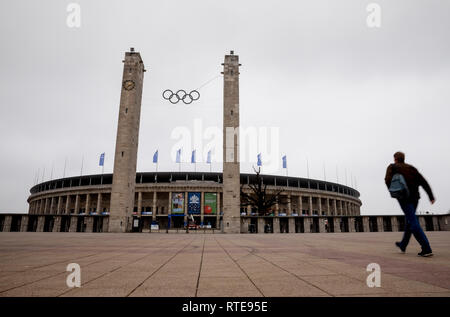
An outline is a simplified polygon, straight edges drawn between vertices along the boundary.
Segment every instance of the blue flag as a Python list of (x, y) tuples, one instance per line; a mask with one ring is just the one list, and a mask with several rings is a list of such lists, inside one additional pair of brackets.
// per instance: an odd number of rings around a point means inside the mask
[(181, 155), (181, 149), (179, 149), (177, 150), (176, 159), (176, 163), (180, 163)]
[(191, 159), (191, 163), (195, 163), (196, 162), (195, 153), (196, 155), (196, 150), (193, 150), (192, 152)]
[(261, 166), (262, 164), (261, 158), (261, 154), (260, 152), (257, 156), (257, 166)]
[(205, 163), (211, 164), (211, 151), (212, 150), (208, 151), (207, 158), (207, 162)]
[(157, 163), (158, 161), (158, 151), (157, 149), (153, 156), (153, 163)]
[(287, 168), (287, 158), (285, 154), (282, 158), (283, 164), (283, 168)]
[(106, 153), (103, 153), (100, 155), (99, 166), (104, 166), (105, 154)]

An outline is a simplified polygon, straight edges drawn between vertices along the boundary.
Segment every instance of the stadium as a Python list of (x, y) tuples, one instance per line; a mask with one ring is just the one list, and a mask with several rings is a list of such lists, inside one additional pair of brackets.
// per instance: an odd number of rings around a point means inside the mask
[[(191, 218), (198, 228), (222, 230), (223, 190), (222, 173), (186, 172), (153, 172), (136, 174), (136, 182), (135, 203), (133, 211), (133, 231), (150, 232), (152, 223), (162, 229), (185, 229)], [(262, 175), (262, 181), (267, 187), (268, 195), (281, 191), (277, 202), (269, 213), (260, 216), (251, 205), (241, 207), (241, 232), (264, 231), (264, 226), (269, 225), (273, 232), (303, 232), (312, 230), (317, 232), (327, 230), (334, 231), (334, 224), (332, 216), (341, 216), (345, 228), (360, 215), (360, 205), (359, 192), (347, 186), (318, 180), (282, 176)], [(44, 228), (38, 229), (44, 231), (85, 231), (96, 232), (107, 231), (113, 174), (106, 174), (64, 178), (45, 182), (34, 186), (28, 199), (30, 216), (27, 231), (35, 231), (38, 226), (38, 217), (44, 217)], [(256, 182), (256, 174), (241, 174), (240, 181), (244, 192), (251, 192), (248, 185)]]

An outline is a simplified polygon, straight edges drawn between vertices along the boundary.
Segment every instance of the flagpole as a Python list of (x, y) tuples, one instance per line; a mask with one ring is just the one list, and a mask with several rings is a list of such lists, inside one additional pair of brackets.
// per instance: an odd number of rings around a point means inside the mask
[(307, 157), (307, 177), (309, 180), (309, 161)]
[(338, 168), (336, 164), (336, 182), (339, 183)]
[(84, 159), (84, 154), (82, 157), (81, 168), (80, 172), (80, 176), (82, 176), (83, 167)]
[(64, 167), (63, 172), (63, 178), (65, 178), (66, 165), (67, 157), (65, 157)]
[(44, 165), (43, 172), (41, 182), (41, 183), (44, 182), (45, 171), (45, 167)]
[(105, 156), (107, 155), (104, 155), (103, 158), (102, 167), (101, 180), (101, 184), (103, 184), (103, 178), (104, 170), (105, 158), (106, 160)]

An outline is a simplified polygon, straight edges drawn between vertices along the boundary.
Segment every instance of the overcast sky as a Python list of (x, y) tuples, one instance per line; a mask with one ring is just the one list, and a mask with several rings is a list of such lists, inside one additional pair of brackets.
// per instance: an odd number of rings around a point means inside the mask
[[(131, 46), (140, 52), (147, 70), (145, 74), (139, 142), (138, 171), (155, 171), (151, 155), (159, 148), (159, 171), (179, 170), (170, 155), (177, 140), (170, 137), (174, 130), (184, 126), (193, 131), (195, 119), (201, 120), (203, 127), (222, 127), (223, 80), (220, 76), (224, 55), (233, 49), (240, 58), (240, 121), (242, 127), (279, 127), (279, 153), (287, 155), (289, 176), (307, 177), (307, 159), (310, 178), (336, 180), (338, 171), (339, 183), (345, 183), (345, 170), (348, 185), (356, 185), (361, 194), (363, 214), (400, 214), (397, 202), (390, 198), (384, 183), (384, 174), (394, 152), (400, 149), (406, 153), (406, 160), (421, 171), (434, 190), (437, 201), (432, 207), (423, 191), (419, 209), (443, 214), (450, 209), (450, 124), (450, 33), (450, 1), (350, 1), (232, 1), (193, 0), (185, 1), (76, 1), (81, 7), (81, 28), (67, 27), (67, 1), (17, 1), (0, 2), (0, 135), (1, 145), (0, 168), (0, 212), (28, 212), (26, 201), (39, 169), (40, 179), (49, 180), (53, 166), (53, 178), (62, 178), (64, 162), (67, 157), (66, 176), (80, 175), (82, 156), (84, 160), (83, 174), (100, 173), (99, 153), (106, 152), (105, 174), (112, 172), (124, 54)], [(164, 89), (195, 89), (210, 80), (200, 91), (201, 98), (189, 106), (183, 104), (173, 105), (162, 99), (161, 94)], [(381, 5), (381, 28), (368, 28), (366, 6), (373, 2)], [(241, 164), (241, 172), (251, 172), (256, 160), (246, 161)], [(197, 163), (196, 171), (209, 171), (209, 164)], [(181, 170), (194, 170), (193, 164), (184, 163)], [(286, 175), (281, 166), (271, 174)], [(213, 163), (212, 171), (221, 171), (221, 164)]]

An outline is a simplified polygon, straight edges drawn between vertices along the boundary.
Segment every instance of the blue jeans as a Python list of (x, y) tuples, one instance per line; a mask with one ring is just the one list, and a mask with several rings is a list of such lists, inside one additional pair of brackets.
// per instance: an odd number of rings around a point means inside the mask
[(417, 208), (418, 202), (410, 202), (398, 201), (405, 215), (405, 229), (402, 241), (400, 243), (402, 248), (406, 249), (410, 239), (412, 233), (415, 238), (421, 246), (423, 251), (428, 252), (432, 251), (428, 240), (420, 225), (419, 221), (415, 213)]

